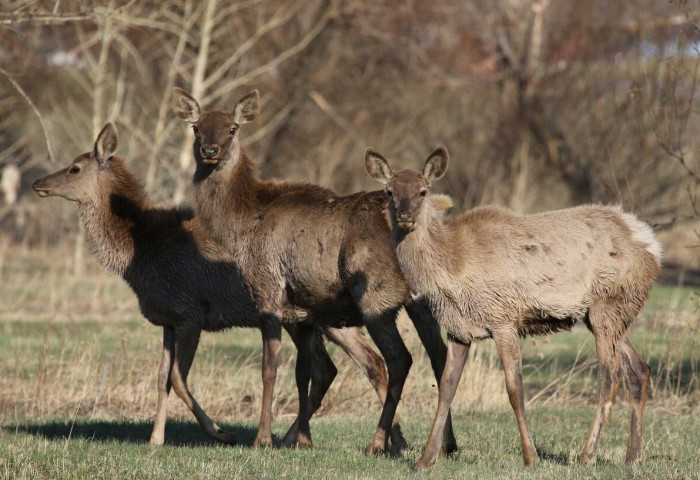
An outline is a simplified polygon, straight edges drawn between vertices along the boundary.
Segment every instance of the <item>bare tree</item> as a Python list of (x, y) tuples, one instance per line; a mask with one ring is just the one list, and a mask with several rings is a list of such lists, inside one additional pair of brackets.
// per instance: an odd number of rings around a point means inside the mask
[[(583, 202), (619, 202), (659, 225), (692, 214), (694, 198), (676, 191), (698, 189), (689, 171), (698, 173), (691, 132), (697, 123), (695, 89), (699, 9), (689, 2), (638, 0), (631, 2), (566, 2), (562, 0), (511, 0), (459, 2), (293, 0), (176, 0), (161, 9), (158, 2), (80, 1), (79, 0), (6, 2), (0, 17), (0, 65), (25, 92), (45, 119), (45, 130), (57, 153), (89, 141), (69, 133), (91, 131), (109, 118), (129, 132), (128, 157), (149, 159), (138, 165), (155, 200), (187, 200), (191, 164), (190, 139), (179, 136), (168, 106), (171, 88), (178, 85), (194, 93), (206, 108), (229, 105), (252, 87), (262, 91), (263, 113), (246, 146), (261, 166), (263, 176), (316, 181), (344, 193), (372, 187), (356, 164), (368, 144), (394, 155), (417, 154), (442, 142), (456, 154), (452, 174), (442, 185), (461, 207), (497, 202), (523, 212), (556, 208)], [(32, 110), (10, 82), (0, 80), (0, 164), (11, 160), (24, 172), (47, 166), (45, 144), (34, 141), (41, 132)]]

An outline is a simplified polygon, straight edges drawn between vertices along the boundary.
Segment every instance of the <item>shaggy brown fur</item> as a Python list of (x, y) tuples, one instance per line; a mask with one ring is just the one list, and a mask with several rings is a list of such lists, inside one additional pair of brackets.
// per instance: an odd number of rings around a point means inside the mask
[[(57, 195), (76, 202), (90, 250), (105, 269), (124, 278), (137, 295), (142, 313), (151, 323), (163, 327), (163, 355), (158, 377), (158, 403), (151, 443), (160, 444), (164, 442), (167, 397), (171, 386), (193, 412), (206, 432), (215, 439), (234, 443), (234, 437), (217, 426), (200, 407), (187, 389), (187, 376), (196, 351), (201, 331), (218, 331), (232, 327), (259, 327), (254, 301), (245, 287), (234, 257), (210, 239), (207, 232), (188, 209), (153, 207), (141, 187), (120, 158), (113, 156), (117, 146), (116, 128), (108, 123), (98, 137), (93, 151), (79, 156), (68, 167), (35, 182), (34, 188), (40, 196)], [(312, 411), (317, 407), (337, 372), (314, 329), (299, 325), (300, 334), (293, 325), (288, 330), (295, 342), (318, 340), (313, 346), (317, 357), (310, 401)], [(360, 329), (331, 337), (345, 348), (372, 352)], [(307, 317), (306, 312), (291, 310), (284, 312), (299, 322)], [(300, 349), (306, 353), (311, 346), (303, 342)]]
[(482, 338), (494, 338), (504, 367), (507, 390), (519, 424), (525, 465), (534, 464), (538, 458), (524, 412), (519, 337), (568, 330), (578, 321), (583, 321), (595, 336), (599, 362), (599, 405), (589, 438), (581, 458), (584, 463), (595, 459), (600, 431), (608, 417), (613, 397), (624, 372), (629, 383), (633, 408), (627, 455), (627, 462), (638, 461), (642, 455), (642, 421), (650, 370), (629, 341), (628, 328), (644, 305), (660, 268), (660, 247), (649, 227), (619, 208), (592, 205), (532, 215), (518, 215), (505, 209), (493, 207), (476, 208), (462, 215), (445, 217), (435, 206), (429, 191), (431, 181), (442, 178), (447, 167), (447, 151), (441, 147), (429, 157), (422, 173), (409, 169), (394, 172), (382, 156), (368, 149), (365, 160), (369, 175), (385, 184), (387, 193), (391, 196), (392, 241), (402, 269), (413, 291), (427, 300), (435, 317), (450, 335), (448, 361), (440, 391), (438, 412), (423, 455), (415, 467), (420, 470), (430, 468), (434, 463), (444, 415), (452, 399), (471, 343)]
[[(388, 394), (375, 435), (367, 450), (368, 454), (386, 452), (389, 434), (395, 444), (396, 427), (391, 424), (411, 362), (411, 357), (396, 329), (395, 318), (400, 308), (405, 305), (429, 354), (437, 379), (441, 376), (446, 352), (436, 323), (425, 306), (411, 302), (408, 288), (389, 243), (389, 230), (386, 218), (386, 201), (382, 192), (360, 193), (348, 196), (339, 196), (327, 189), (308, 184), (259, 181), (255, 175), (253, 165), (241, 150), (237, 133), (240, 125), (255, 118), (252, 112), (257, 112), (257, 93), (249, 94), (241, 100), (231, 113), (221, 111), (201, 112), (196, 100), (181, 90), (176, 90), (173, 104), (176, 114), (193, 125), (195, 132), (194, 152), (197, 165), (194, 180), (197, 211), (215, 238), (240, 255), (243, 273), (265, 321), (278, 318), (287, 301), (323, 316), (323, 320), (337, 326), (365, 325), (386, 361), (389, 372)], [(442, 446), (447, 451), (455, 450), (456, 444), (449, 425)]]

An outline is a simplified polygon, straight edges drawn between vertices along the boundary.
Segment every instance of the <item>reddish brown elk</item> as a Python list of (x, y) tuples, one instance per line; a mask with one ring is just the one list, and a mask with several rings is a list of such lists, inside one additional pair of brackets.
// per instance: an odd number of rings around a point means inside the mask
[[(255, 118), (259, 110), (257, 90), (247, 95), (230, 111), (201, 111), (195, 98), (176, 88), (173, 101), (174, 112), (181, 118), (191, 124), (195, 133), (194, 152), (196, 163), (194, 182), (197, 214), (215, 239), (240, 256), (243, 274), (263, 315), (261, 322), (278, 322), (281, 307), (286, 300), (313, 312), (322, 312), (325, 320), (341, 325), (337, 316), (345, 315), (344, 325), (365, 325), (384, 357), (389, 373), (389, 389), (376, 432), (366, 451), (370, 454), (387, 451), (389, 434), (395, 443), (392, 421), (412, 359), (396, 328), (395, 318), (401, 307), (405, 306), (429, 355), (436, 378), (440, 378), (444, 364), (446, 349), (437, 324), (425, 306), (411, 301), (410, 293), (389, 243), (389, 229), (386, 219), (386, 200), (382, 191), (342, 196), (319, 186), (294, 183), (261, 181), (256, 177), (253, 164), (241, 149), (238, 136), (239, 127)], [(456, 450), (456, 443), (448, 420), (443, 442), (444, 452)], [(355, 316), (347, 319), (348, 312)]]
[(394, 172), (384, 157), (370, 149), (366, 150), (365, 163), (369, 175), (384, 184), (390, 200), (391, 242), (397, 254), (401, 268), (413, 291), (427, 300), (435, 317), (449, 334), (447, 363), (440, 388), (437, 414), (424, 451), (416, 466), (416, 470), (426, 470), (435, 463), (440, 435), (472, 341), (493, 337), (504, 368), (507, 392), (519, 426), (525, 465), (535, 464), (538, 458), (524, 411), (519, 337), (568, 330), (578, 321), (583, 321), (595, 337), (599, 366), (599, 402), (591, 430), (581, 458), (583, 464), (595, 459), (600, 432), (609, 417), (612, 401), (624, 373), (629, 385), (632, 411), (626, 462), (634, 462), (642, 458), (642, 424), (650, 369), (630, 342), (628, 328), (644, 305), (660, 268), (661, 249), (650, 228), (634, 216), (615, 207), (589, 205), (532, 215), (518, 215), (503, 208), (481, 207), (458, 216), (446, 216), (435, 206), (430, 193), (431, 183), (445, 175), (449, 156), (442, 146), (429, 155), (422, 172), (410, 169)]
[[(142, 313), (151, 323), (163, 327), (163, 354), (158, 376), (158, 402), (151, 442), (158, 445), (164, 442), (167, 397), (171, 387), (192, 411), (208, 435), (220, 441), (234, 442), (235, 438), (212, 421), (192, 396), (187, 387), (187, 378), (202, 331), (218, 331), (232, 327), (259, 327), (254, 302), (244, 285), (236, 259), (211, 240), (190, 210), (183, 208), (156, 208), (151, 204), (142, 188), (115, 152), (117, 147), (117, 132), (113, 124), (107, 123), (97, 138), (93, 151), (80, 155), (67, 167), (34, 183), (34, 190), (41, 196), (57, 195), (76, 202), (89, 247), (101, 265), (110, 272), (122, 276), (137, 295)], [(327, 335), (352, 354), (378, 388), (386, 388), (386, 376), (382, 360), (371, 350), (361, 329), (327, 330)], [(313, 345), (316, 358), (311, 393), (308, 403), (311, 414), (316, 409), (336, 373), (335, 367), (321, 343)], [(300, 350), (308, 349), (314, 331), (304, 326), (304, 335), (297, 333), (291, 322), (288, 330), (293, 339), (306, 338), (306, 343), (300, 342)], [(305, 317), (305, 312), (292, 310), (284, 313), (298, 320)], [(288, 435), (295, 442), (299, 422), (295, 422)]]

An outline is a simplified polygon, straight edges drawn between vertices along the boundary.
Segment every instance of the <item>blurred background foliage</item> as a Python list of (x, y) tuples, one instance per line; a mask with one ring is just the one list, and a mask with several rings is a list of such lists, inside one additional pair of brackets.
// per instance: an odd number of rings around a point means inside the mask
[[(163, 1), (4, 0), (0, 8), (0, 166), (4, 196), (0, 201), (0, 232), (5, 241), (50, 244), (61, 238), (80, 239), (75, 211), (63, 202), (40, 202), (30, 189), (33, 179), (66, 165), (73, 157), (91, 148), (94, 137), (106, 119), (115, 121), (120, 131), (120, 152), (138, 173), (155, 201), (189, 201), (192, 170), (190, 129), (171, 113), (170, 102), (174, 85), (194, 93), (204, 108), (231, 109), (246, 92), (257, 87), (262, 95), (262, 116), (242, 130), (241, 138), (264, 178), (289, 178), (317, 182), (343, 193), (378, 187), (364, 174), (363, 151), (368, 145), (380, 150), (396, 165), (419, 167), (432, 148), (444, 143), (452, 154), (449, 173), (436, 187), (454, 197), (458, 211), (481, 204), (497, 203), (521, 212), (534, 212), (587, 202), (618, 203), (659, 228), (669, 262), (700, 269), (700, 187), (698, 83), (700, 60), (700, 3), (691, 1), (637, 0), (627, 2), (547, 0), (389, 0), (380, 2), (365, 0), (185, 0)], [(80, 271), (83, 256), (80, 241), (76, 240), (76, 271)]]

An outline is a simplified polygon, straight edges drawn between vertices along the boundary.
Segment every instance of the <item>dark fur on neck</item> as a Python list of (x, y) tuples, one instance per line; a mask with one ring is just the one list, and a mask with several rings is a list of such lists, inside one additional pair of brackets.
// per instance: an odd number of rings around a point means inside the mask
[(122, 276), (132, 260), (138, 246), (146, 244), (159, 237), (167, 230), (175, 228), (183, 222), (193, 218), (194, 213), (191, 208), (185, 207), (162, 209), (155, 209), (148, 199), (142, 185), (125, 166), (123, 159), (115, 156), (107, 167), (109, 171), (101, 174), (100, 183), (100, 195), (96, 202), (85, 203), (78, 208), (89, 249), (103, 267), (112, 273)]

